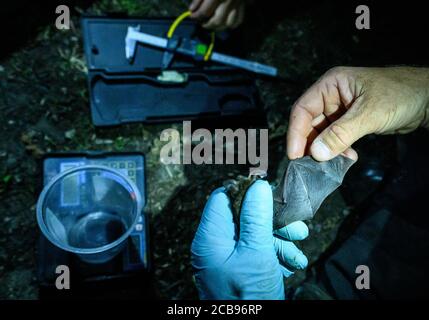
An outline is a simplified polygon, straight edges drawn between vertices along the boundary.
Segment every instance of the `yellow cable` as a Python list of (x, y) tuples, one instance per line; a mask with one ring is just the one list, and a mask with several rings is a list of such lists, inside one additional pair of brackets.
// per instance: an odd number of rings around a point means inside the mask
[[(171, 25), (167, 33), (167, 38), (171, 39), (175, 31), (181, 22), (185, 19), (191, 15), (191, 11), (187, 11), (183, 13), (178, 17), (175, 20)], [(215, 32), (211, 32), (211, 42), (204, 56), (204, 61), (208, 61), (209, 60), (213, 50), (215, 42)]]
[(172, 24), (169, 29), (167, 34), (167, 38), (171, 38), (173, 36), (174, 32), (180, 23), (186, 18), (191, 15), (191, 11), (187, 11), (183, 13), (178, 17), (176, 19)]
[(211, 32), (211, 42), (204, 57), (204, 61), (208, 61), (209, 60), (213, 50), (215, 42), (215, 32)]

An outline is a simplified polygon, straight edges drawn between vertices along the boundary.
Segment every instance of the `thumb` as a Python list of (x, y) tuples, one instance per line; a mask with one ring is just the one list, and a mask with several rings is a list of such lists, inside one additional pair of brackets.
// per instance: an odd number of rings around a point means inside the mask
[(272, 190), (268, 182), (263, 180), (256, 180), (250, 187), (246, 193), (243, 203), (240, 215), (240, 243), (247, 246), (255, 248), (273, 245), (273, 201)]
[(310, 152), (313, 158), (318, 161), (326, 161), (331, 159), (344, 152), (350, 148), (353, 143), (368, 133), (367, 122), (366, 123), (360, 112), (359, 116), (353, 109), (349, 109), (343, 116), (331, 124), (318, 135), (313, 142), (310, 148)]

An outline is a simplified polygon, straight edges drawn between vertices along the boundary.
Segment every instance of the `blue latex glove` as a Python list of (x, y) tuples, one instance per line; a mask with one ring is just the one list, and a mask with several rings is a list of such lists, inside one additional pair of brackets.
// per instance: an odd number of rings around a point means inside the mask
[(240, 216), (240, 228), (239, 235), (234, 224), (230, 201), (223, 188), (216, 189), (209, 198), (203, 213), (200, 224), (192, 244), (192, 264), (194, 268), (197, 288), (201, 299), (285, 299), (283, 276), (289, 276), (293, 273), (292, 269), (302, 269), (307, 266), (308, 260), (303, 254), (290, 240), (301, 240), (308, 236), (308, 227), (302, 222), (295, 222), (279, 230), (273, 236), (273, 204), (272, 191), (268, 182), (260, 180), (253, 183), (245, 195)]

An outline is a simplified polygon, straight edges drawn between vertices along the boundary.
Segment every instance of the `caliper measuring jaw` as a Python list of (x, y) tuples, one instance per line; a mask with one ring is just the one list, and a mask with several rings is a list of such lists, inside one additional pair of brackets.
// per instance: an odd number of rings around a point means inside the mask
[(155, 36), (140, 32), (140, 26), (133, 27), (129, 25), (125, 39), (125, 56), (131, 64), (134, 59), (138, 42), (139, 42), (161, 48), (167, 48), (167, 39)]

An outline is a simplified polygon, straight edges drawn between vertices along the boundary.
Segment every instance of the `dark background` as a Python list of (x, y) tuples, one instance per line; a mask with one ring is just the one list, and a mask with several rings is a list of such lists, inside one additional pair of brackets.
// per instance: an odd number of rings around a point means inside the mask
[[(71, 1), (67, 2), (3, 1), (0, 5), (0, 118), (2, 122), (0, 129), (0, 263), (0, 299), (38, 298), (38, 288), (35, 273), (35, 244), (38, 234), (34, 208), (41, 185), (40, 159), (48, 152), (92, 150), (115, 151), (139, 151), (147, 154), (148, 190), (148, 204), (146, 210), (151, 219), (156, 297), (196, 299), (196, 292), (192, 282), (189, 255), (189, 248), (203, 207), (209, 192), (227, 178), (247, 171), (240, 167), (218, 167), (178, 166), (170, 168), (169, 172), (159, 164), (160, 132), (171, 125), (129, 125), (107, 129), (94, 128), (90, 120), (85, 65), (83, 57), (79, 18), (82, 13), (101, 14), (122, 12), (130, 15), (147, 17), (176, 16), (186, 9), (188, 0), (150, 0), (144, 1), (119, 0), (115, 1)], [(244, 40), (243, 52), (250, 58), (275, 65), (289, 76), (292, 84), (257, 80), (266, 111), (270, 137), (270, 177), (273, 182), (279, 179), (281, 170), (287, 163), (284, 140), (290, 107), (304, 89), (331, 67), (339, 65), (367, 66), (409, 65), (427, 66), (429, 51), (427, 44), (428, 26), (427, 12), (423, 1), (409, 1), (399, 4), (389, 1), (255, 1), (248, 9), (245, 23), (236, 33)], [(312, 264), (335, 241), (338, 229), (345, 218), (354, 217), (359, 221), (358, 209), (377, 188), (378, 183), (362, 175), (368, 167), (379, 169), (384, 177), (396, 164), (396, 139), (392, 137), (370, 137), (359, 142), (356, 147), (360, 154), (359, 164), (351, 171), (342, 189), (327, 200), (314, 221), (310, 222), (311, 236), (302, 245)], [(69, 4), (74, 27), (68, 31), (55, 30), (55, 7), (60, 4)], [(355, 25), (355, 7), (360, 4), (369, 5), (371, 14), (371, 30), (356, 30)], [(297, 286), (307, 275), (303, 271), (290, 280), (290, 286)]]

